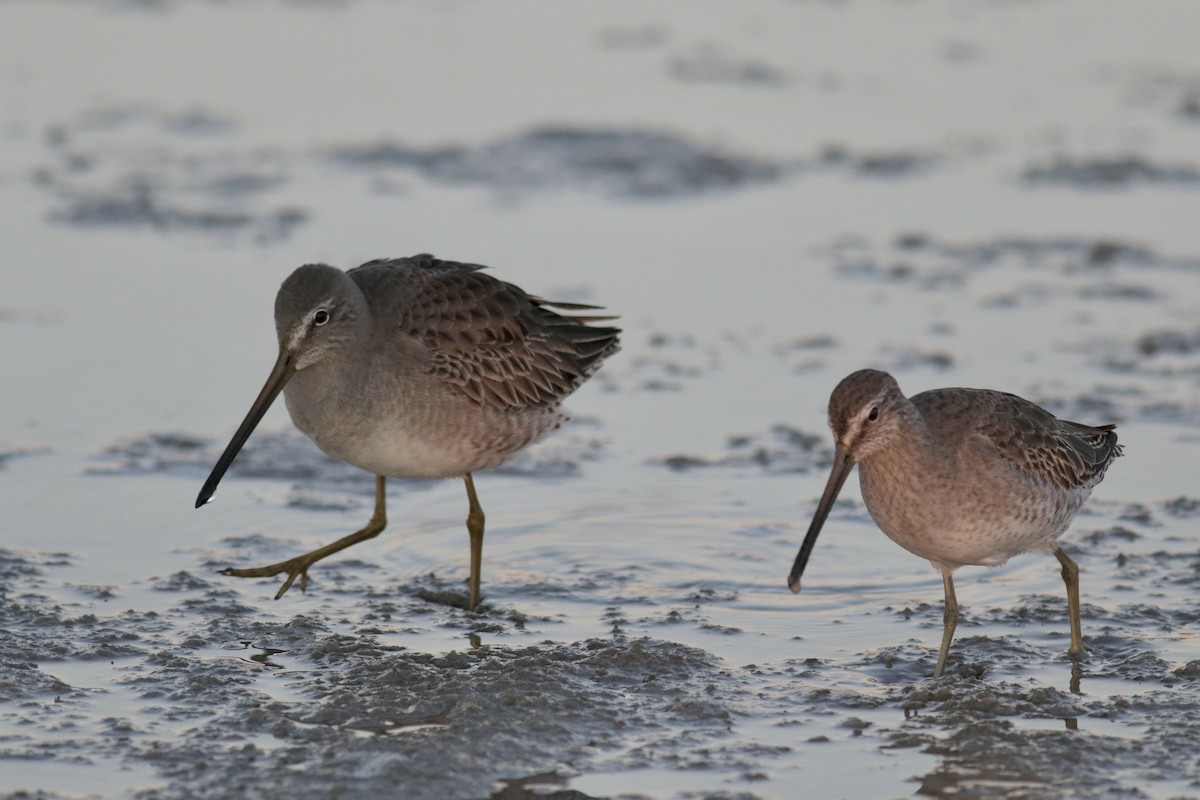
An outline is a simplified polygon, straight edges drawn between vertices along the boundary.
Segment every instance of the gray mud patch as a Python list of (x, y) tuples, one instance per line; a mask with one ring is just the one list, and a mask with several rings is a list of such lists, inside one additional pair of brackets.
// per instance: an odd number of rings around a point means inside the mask
[[(893, 738), (897, 747), (922, 747), (944, 759), (942, 768), (923, 777), (918, 794), (935, 797), (1004, 798), (1129, 797), (1130, 784), (1166, 780), (1185, 792), (1196, 785), (1200, 762), (1188, 742), (1200, 732), (1196, 719), (1197, 702), (1192, 693), (1179, 687), (1139, 686), (1130, 697), (1092, 698), (1010, 682), (981, 684), (952, 678), (941, 684), (911, 691), (905, 703), (925, 732), (910, 731)], [(1139, 732), (1133, 742), (1128, 736), (1131, 729)], [(1120, 729), (1111, 723), (1120, 719)]]
[(55, 223), (85, 227), (146, 228), (161, 232), (193, 232), (265, 243), (282, 240), (307, 219), (307, 211), (282, 201), (293, 165), (284, 152), (265, 150), (239, 151), (227, 142), (236, 127), (233, 122), (204, 108), (170, 112), (136, 106), (97, 108), (48, 129), (45, 138), (47, 162), (35, 171), (34, 183), (54, 199), (48, 218)]
[[(579, 763), (613, 748), (632, 731), (657, 732), (678, 740), (720, 735), (728, 725), (728, 710), (693, 685), (713, 670), (712, 660), (695, 650), (663, 642), (638, 641), (627, 644), (592, 641), (569, 646), (514, 649), (490, 648), (438, 656), (381, 652), (360, 638), (346, 639), (298, 624), (272, 638), (287, 646), (288, 658), (333, 668), (291, 687), (304, 698), (294, 702), (271, 701), (249, 685), (225, 686), (221, 714), (203, 720), (175, 745), (131, 748), (128, 758), (151, 760), (171, 783), (156, 796), (177, 796), (181, 789), (220, 796), (234, 781), (240, 791), (256, 794), (284, 791), (291, 797), (328, 797), (332, 791), (380, 797), (403, 785), (407, 797), (485, 797), (490, 783), (543, 771), (546, 764)], [(184, 653), (158, 659), (145, 679), (152, 684), (215, 673), (214, 664)]]
[[(866, 151), (839, 144), (827, 144), (816, 155), (769, 158), (704, 144), (677, 132), (641, 129), (598, 129), (558, 125), (548, 125), (479, 145), (446, 145), (422, 147), (391, 141), (335, 146), (327, 152), (333, 163), (378, 177), (409, 170), (430, 181), (452, 185), (479, 185), (507, 195), (554, 190), (584, 191), (618, 199), (670, 199), (768, 184), (802, 175), (838, 172), (865, 178), (892, 179), (924, 174), (960, 155), (951, 148), (906, 149)], [(376, 184), (385, 191), (390, 182)]]
[(734, 468), (757, 467), (772, 473), (806, 473), (831, 467), (833, 460), (833, 449), (829, 442), (830, 437), (824, 433), (811, 433), (783, 423), (773, 425), (766, 433), (730, 435), (727, 439), (725, 452), (717, 454), (675, 454), (650, 460), (674, 471), (684, 471), (708, 467), (729, 467)]
[[(899, 645), (868, 654), (855, 667), (857, 674), (830, 675), (833, 666), (814, 661), (764, 671), (768, 687), (759, 694), (770, 703), (794, 703), (804, 714), (833, 716), (837, 727), (874, 741), (881, 753), (913, 749), (938, 758), (939, 768), (917, 778), (920, 796), (985, 798), (1189, 797), (1200, 778), (1200, 760), (1190, 743), (1200, 733), (1192, 663), (1174, 668), (1145, 652), (1136, 658), (1143, 668), (1133, 668), (1135, 657), (1093, 653), (1083, 667), (1078, 692), (1066, 689), (1071, 668), (1064, 657), (1053, 669), (1063, 673), (1062, 688), (1044, 685), (1032, 677), (1020, 677), (1020, 665), (1042, 661), (1041, 649), (1014, 638), (967, 637), (955, 642), (969, 653), (964, 660), (953, 660), (944, 678), (929, 680), (933, 652), (921, 658), (920, 648)], [(788, 693), (800, 674), (827, 687), (832, 683), (840, 687)], [(998, 677), (993, 671), (1016, 672), (1018, 677)], [(825, 734), (810, 743), (830, 743)]]
[(785, 87), (793, 81), (786, 71), (762, 59), (738, 53), (718, 44), (709, 42), (697, 44), (670, 58), (666, 68), (668, 74), (679, 82), (694, 84), (722, 84), (753, 88), (777, 89)]
[(17, 446), (0, 443), (0, 471), (10, 466), (12, 462), (21, 460), (29, 457), (46, 454), (52, 451), (48, 446)]
[(828, 144), (821, 151), (811, 166), (817, 169), (831, 169), (845, 172), (858, 177), (883, 179), (904, 178), (926, 174), (956, 154), (950, 150), (934, 147), (923, 149), (860, 150), (842, 144)]
[(545, 126), (476, 146), (454, 145), (423, 148), (390, 141), (359, 145), (342, 145), (329, 150), (332, 161), (357, 170), (413, 170), (428, 180), (455, 185), (481, 185), (504, 192), (562, 189), (568, 188), (627, 198), (670, 198), (776, 181), (788, 174), (787, 164), (707, 146), (675, 133), (634, 129), (591, 129), (566, 126)]
[[(1141, 270), (1195, 270), (1200, 264), (1196, 258), (1163, 255), (1147, 245), (1114, 239), (1040, 238), (1009, 237), (973, 242), (947, 241), (913, 231), (880, 246), (855, 237), (833, 243), (828, 252), (836, 273), (845, 278), (910, 284), (926, 290), (959, 290), (981, 272), (1007, 270), (1017, 275), (1066, 277), (1075, 281), (1073, 294), (1080, 299), (1156, 300), (1158, 295), (1146, 287), (1113, 282), (1116, 276), (1133, 280)], [(1010, 306), (1019, 303), (1020, 295), (985, 297), (985, 305)]]
[[(10, 702), (0, 714), (11, 733), (0, 745), (0, 762), (104, 760), (150, 768), (160, 785), (134, 794), (144, 798), (262, 796), (283, 793), (294, 797), (389, 796), (402, 785), (408, 798), (483, 798), (558, 764), (580, 770), (599, 760), (622, 759), (629, 740), (655, 742), (638, 750), (638, 763), (664, 762), (728, 734), (738, 694), (714, 689), (723, 676), (715, 658), (699, 649), (661, 640), (623, 637), (525, 646), (487, 646), (433, 655), (382, 642), (375, 634), (395, 617), (422, 616), (423, 600), (370, 601), (365, 609), (322, 618), (304, 615), (285, 620), (257, 619), (226, 590), (181, 574), (153, 584), (170, 602), (162, 611), (140, 613), (84, 601), (65, 603), (51, 598), (58, 556), (0, 552), (6, 623), (0, 659), (0, 689)], [(467, 615), (443, 608), (433, 613), (488, 621), (502, 628), (514, 625), (513, 616)]]
[[(801, 748), (828, 748), (832, 754), (849, 739), (882, 754), (909, 750), (937, 758), (937, 769), (911, 778), (920, 797), (1019, 798), (1188, 797), (1200, 778), (1200, 760), (1191, 744), (1197, 734), (1195, 684), (1172, 672), (1126, 674), (1110, 680), (1084, 674), (1080, 693), (1041, 684), (1032, 678), (981, 678), (976, 669), (995, 657), (1005, 664), (1038, 657), (1038, 649), (1012, 639), (989, 640), (968, 638), (964, 643), (979, 654), (981, 661), (958, 665), (939, 680), (927, 679), (933, 656), (919, 660), (919, 647), (890, 647), (864, 656), (851, 673), (814, 659), (772, 667), (745, 668), (756, 680), (760, 707), (777, 711)], [(1066, 659), (1057, 669), (1069, 675)]]
[[(339, 485), (373, 493), (374, 487), (368, 473), (324, 455), (301, 433), (291, 427), (277, 432), (261, 431), (241, 450), (229, 469), (226, 480), (230, 477)], [(170, 474), (202, 480), (210, 471), (223, 450), (225, 442), (182, 433), (165, 432), (129, 435), (106, 447), (97, 454), (86, 471), (91, 475), (132, 477), (149, 474)]]
[(1162, 65), (1143, 65), (1122, 76), (1127, 102), (1137, 107), (1149, 109), (1170, 119), (1192, 124), (1200, 121), (1200, 74), (1193, 70), (1167, 67)]
[(1140, 156), (1127, 155), (1089, 158), (1063, 155), (1047, 162), (1030, 165), (1023, 173), (1024, 182), (1034, 187), (1050, 185), (1093, 190), (1111, 190), (1143, 185), (1191, 187), (1200, 186), (1200, 167), (1189, 164), (1165, 164)]
[(615, 369), (599, 373), (597, 377), (606, 381), (611, 388), (634, 389), (650, 392), (681, 392), (693, 386), (697, 380), (716, 369), (721, 364), (722, 350), (719, 344), (707, 343), (701, 344), (694, 335), (654, 330), (647, 334), (644, 342), (631, 343), (630, 352)]

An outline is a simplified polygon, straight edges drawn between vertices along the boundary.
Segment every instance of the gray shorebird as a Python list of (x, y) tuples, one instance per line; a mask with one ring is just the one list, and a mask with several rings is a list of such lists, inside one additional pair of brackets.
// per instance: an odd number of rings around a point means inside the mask
[(1033, 403), (1011, 394), (982, 389), (950, 388), (931, 390), (906, 398), (891, 374), (865, 369), (843, 378), (831, 395), (827, 417), (835, 439), (834, 465), (788, 579), (790, 590), (800, 592), (800, 580), (820, 530), (849, 472), (857, 464), (864, 503), (878, 527), (899, 546), (929, 561), (942, 574), (945, 597), (943, 637), (933, 677), (942, 675), (959, 614), (952, 579), (953, 570), (964, 565), (997, 566), (1030, 549), (1052, 549), (1061, 565), (1068, 598), (1072, 658), (1079, 659), (1085, 653), (1081, 635), (1077, 565), (1056, 543), (1114, 459), (1121, 454), (1113, 424), (1094, 427), (1061, 420)]
[(615, 317), (559, 314), (554, 311), (594, 311), (595, 306), (543, 300), (482, 272), (479, 265), (443, 261), (423, 253), (409, 258), (375, 260), (346, 272), (324, 264), (301, 265), (283, 283), (274, 302), (279, 355), (267, 381), (207, 479), (196, 500), (197, 509), (209, 501), (230, 464), (278, 394), (282, 391), (293, 423), (326, 454), (376, 474), (374, 514), (365, 527), (326, 546), (288, 560), (258, 568), (222, 570), (222, 574), (248, 578), (287, 575), (275, 598), (280, 598), (299, 577), (301, 590), (306, 588), (309, 567), (321, 559), (377, 535), (386, 527), (385, 477), (420, 478), (464, 477), (469, 506), (470, 570), (468, 609), (476, 607), (479, 597), (484, 518), (471, 473), (500, 465), (565, 420), (558, 406), (618, 349), (618, 328), (588, 325)]

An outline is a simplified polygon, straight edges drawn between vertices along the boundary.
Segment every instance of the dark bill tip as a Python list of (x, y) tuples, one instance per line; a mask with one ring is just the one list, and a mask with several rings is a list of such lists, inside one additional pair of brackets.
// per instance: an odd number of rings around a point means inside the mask
[(793, 564), (787, 580), (788, 587), (796, 595), (802, 590), (800, 580), (822, 527), (844, 483), (855, 463), (841, 447), (835, 449), (835, 459), (826, 486), (820, 499), (812, 521)]
[(295, 372), (294, 362), (286, 351), (282, 350), (267, 380), (243, 421), (220, 456), (197, 497), (195, 505), (197, 509), (210, 502), (221, 479), (248, 438), (280, 392)]

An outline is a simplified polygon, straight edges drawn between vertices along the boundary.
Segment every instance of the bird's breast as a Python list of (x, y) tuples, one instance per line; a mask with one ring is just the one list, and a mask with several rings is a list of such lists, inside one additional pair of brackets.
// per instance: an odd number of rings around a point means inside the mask
[(898, 545), (944, 569), (967, 565), (998, 566), (1021, 552), (1052, 546), (1065, 530), (1089, 493), (1085, 490), (1054, 491), (974, 471), (963, 465), (945, 465), (925, 470), (908, 465), (896, 465), (885, 462), (860, 464), (860, 482), (865, 504), (879, 528)]

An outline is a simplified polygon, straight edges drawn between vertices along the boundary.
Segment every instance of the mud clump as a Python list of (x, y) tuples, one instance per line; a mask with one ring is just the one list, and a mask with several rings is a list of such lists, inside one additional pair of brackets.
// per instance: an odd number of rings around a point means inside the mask
[(565, 126), (545, 126), (477, 146), (458, 145), (421, 148), (386, 141), (367, 145), (346, 145), (333, 149), (329, 155), (337, 162), (356, 169), (412, 168), (427, 179), (441, 183), (482, 185), (504, 191), (576, 189), (608, 195), (641, 198), (664, 198), (731, 189), (779, 180), (787, 171), (782, 163), (708, 147), (674, 133), (635, 129), (590, 129)]
[(708, 467), (758, 467), (772, 473), (805, 472), (827, 468), (832, 462), (832, 449), (828, 445), (826, 435), (810, 433), (786, 424), (774, 424), (765, 434), (734, 435), (727, 438), (727, 452), (718, 455), (677, 454), (651, 460), (674, 471), (684, 471)]
[(1169, 165), (1160, 164), (1139, 156), (1120, 156), (1089, 158), (1060, 156), (1049, 162), (1028, 167), (1023, 174), (1025, 180), (1034, 185), (1061, 185), (1082, 189), (1113, 189), (1142, 184), (1194, 186), (1200, 185), (1200, 168), (1190, 165), (1177, 164)]

